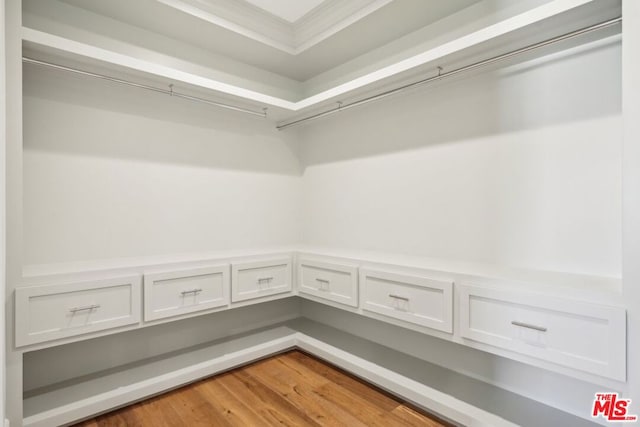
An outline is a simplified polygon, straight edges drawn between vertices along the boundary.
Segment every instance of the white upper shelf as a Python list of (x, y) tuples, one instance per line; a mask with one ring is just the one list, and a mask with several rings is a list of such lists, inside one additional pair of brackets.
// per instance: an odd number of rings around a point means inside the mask
[(94, 60), (116, 71), (121, 69), (144, 73), (201, 88), (211, 90), (265, 105), (274, 106), (288, 110), (296, 111), (296, 103), (237, 86), (148, 60), (94, 46), (29, 28), (23, 27), (22, 32), (23, 42), (27, 42), (26, 47), (35, 48), (36, 51), (46, 51), (56, 55), (61, 54), (68, 58), (78, 59), (84, 62)]
[[(437, 66), (450, 67), (454, 64), (463, 64), (473, 59), (482, 59), (600, 22), (620, 16), (620, 2), (615, 0), (553, 0), (542, 5), (475, 30), (437, 45), (432, 46), (392, 63), (354, 77), (295, 101), (285, 99), (188, 70), (157, 62), (148, 57), (140, 57), (131, 53), (102, 47), (23, 26), (22, 38), (24, 46), (31, 56), (55, 57), (60, 61), (87, 63), (106, 68), (114, 73), (142, 74), (147, 78), (181, 84), (197, 89), (206, 91), (213, 97), (236, 100), (240, 103), (280, 109), (284, 115), (288, 116), (335, 102), (373, 92), (396, 81), (418, 75), (424, 76), (434, 73)], [(611, 31), (601, 36), (611, 35)]]

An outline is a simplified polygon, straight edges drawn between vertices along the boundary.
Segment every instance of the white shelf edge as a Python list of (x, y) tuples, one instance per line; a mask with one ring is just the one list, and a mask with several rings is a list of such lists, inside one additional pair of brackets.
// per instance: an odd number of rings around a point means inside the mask
[(22, 27), (22, 40), (37, 45), (130, 69), (181, 82), (261, 104), (277, 107), (292, 112), (310, 109), (339, 96), (347, 96), (354, 91), (368, 87), (397, 75), (446, 57), (466, 50), (516, 31), (539, 23), (545, 20), (598, 0), (554, 0), (548, 3), (443, 44), (344, 83), (319, 93), (294, 102), (247, 89), (173, 68), (51, 34), (26, 27)]
[(80, 274), (91, 272), (115, 271), (132, 269), (162, 267), (168, 265), (193, 264), (200, 262), (208, 262), (215, 259), (236, 259), (262, 257), (284, 256), (296, 252), (296, 246), (290, 245), (288, 246), (275, 246), (257, 247), (249, 249), (236, 249), (163, 255), (158, 255), (102, 259), (82, 261), (24, 265), (23, 270), (23, 279), (28, 280), (33, 278)]
[(413, 255), (305, 245), (290, 245), (290, 246), (209, 252), (205, 253), (99, 260), (83, 262), (34, 265), (24, 266), (21, 283), (17, 286), (35, 286), (62, 281), (91, 280), (102, 277), (120, 274), (142, 273), (145, 269), (193, 267), (213, 262), (239, 262), (243, 259), (262, 258), (273, 256), (308, 256), (339, 260), (363, 266), (382, 266), (403, 270), (419, 269), (451, 276), (467, 280), (479, 280), (483, 283), (488, 281), (499, 287), (507, 282), (521, 289), (530, 289), (561, 296), (567, 296), (576, 289), (593, 294), (592, 300), (608, 294), (613, 300), (621, 296), (621, 278), (616, 276), (599, 276), (587, 273), (554, 271), (478, 262), (466, 262), (460, 260)]
[(289, 110), (295, 109), (296, 104), (286, 100), (208, 78), (152, 62), (93, 46), (69, 39), (26, 27), (22, 27), (22, 40), (42, 46), (103, 62), (181, 82), (259, 103), (278, 107)]
[[(297, 256), (310, 256), (338, 260), (344, 262), (354, 262), (364, 267), (382, 267), (403, 272), (414, 269), (424, 270), (459, 279), (472, 280), (477, 279), (483, 283), (487, 282), (497, 286), (507, 281), (520, 289), (526, 288), (535, 289), (539, 286), (546, 284), (572, 291), (579, 288), (585, 291), (609, 294), (613, 296), (621, 296), (620, 286), (621, 278), (610, 276), (598, 276), (585, 273), (563, 272), (529, 268), (522, 268), (504, 265), (480, 262), (470, 262), (452, 259), (428, 257), (424, 256), (338, 248), (300, 245), (295, 251)], [(539, 292), (548, 293), (549, 289)]]

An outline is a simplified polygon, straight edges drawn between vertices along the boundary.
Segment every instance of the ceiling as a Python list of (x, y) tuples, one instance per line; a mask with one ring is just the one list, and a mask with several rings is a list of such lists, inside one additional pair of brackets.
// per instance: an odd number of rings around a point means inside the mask
[(248, 2), (266, 11), (291, 23), (294, 23), (313, 9), (325, 1), (323, 0), (245, 0)]

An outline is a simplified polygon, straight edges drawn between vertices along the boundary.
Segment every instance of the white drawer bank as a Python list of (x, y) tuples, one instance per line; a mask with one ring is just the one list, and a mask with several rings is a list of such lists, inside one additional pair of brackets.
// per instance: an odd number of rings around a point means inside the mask
[(443, 280), (441, 275), (435, 276), (426, 271), (405, 272), (401, 266), (392, 266), (375, 268), (363, 261), (305, 254), (297, 258), (297, 281), (298, 293), (300, 297), (387, 322), (399, 326), (441, 337), (450, 337), (453, 332), (453, 292), (454, 284), (452, 280)]
[[(133, 268), (139, 273), (123, 275), (116, 270), (107, 270), (96, 277), (94, 273), (75, 273), (46, 276), (41, 281), (48, 283), (16, 288), (15, 294), (15, 342), (17, 348), (39, 349), (160, 323), (181, 319), (292, 296), (292, 253), (267, 254), (174, 264), (164, 268), (158, 266)], [(96, 279), (86, 280), (87, 274)]]
[(422, 333), (583, 379), (580, 373), (623, 382), (626, 378), (626, 312), (624, 307), (582, 302), (567, 298), (531, 293), (506, 287), (495, 288), (485, 279), (479, 285), (467, 276), (355, 259), (305, 253), (265, 253), (254, 256), (201, 261), (194, 265), (183, 265), (167, 270), (140, 268), (139, 274), (103, 277), (90, 281), (69, 281), (18, 288), (15, 293), (16, 311), (15, 345), (26, 350), (67, 343), (130, 329), (243, 306), (295, 295)]
[[(609, 380), (624, 382), (626, 378), (626, 310), (620, 306), (582, 302), (553, 294), (533, 293), (521, 284), (510, 286), (506, 280), (497, 281), (478, 275), (479, 284), (471, 285), (470, 275), (385, 264), (365, 260), (305, 252), (297, 261), (298, 292), (301, 297), (443, 339), (529, 364), (586, 380), (610, 384)], [(495, 283), (500, 283), (502, 287), (494, 287)]]

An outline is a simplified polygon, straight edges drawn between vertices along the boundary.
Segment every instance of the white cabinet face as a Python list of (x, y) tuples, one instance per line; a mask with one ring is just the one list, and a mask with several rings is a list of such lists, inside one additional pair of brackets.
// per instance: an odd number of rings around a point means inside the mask
[(209, 309), (223, 307), (229, 305), (229, 264), (208, 267), (144, 274), (144, 301), (145, 310), (144, 317), (145, 321), (149, 321), (191, 313)]
[(104, 330), (138, 323), (140, 319), (141, 276), (128, 276), (91, 281), (20, 288), (16, 288), (16, 346), (22, 346)]
[(385, 271), (360, 268), (360, 281), (362, 305), (362, 309), (414, 324), (450, 333), (453, 333), (453, 282), (436, 280), (421, 276), (400, 274)]
[(248, 300), (292, 291), (292, 264), (291, 257), (283, 257), (270, 260), (252, 262), (234, 263), (232, 267), (232, 301), (236, 302)]
[(358, 307), (358, 283), (357, 266), (351, 265), (304, 259), (298, 260), (298, 288), (299, 292), (353, 307)]
[(626, 376), (626, 311), (622, 308), (586, 303), (534, 294), (464, 285), (460, 287), (461, 298), (460, 317), (461, 336), (465, 338), (500, 348), (513, 351), (568, 367), (623, 381)]

